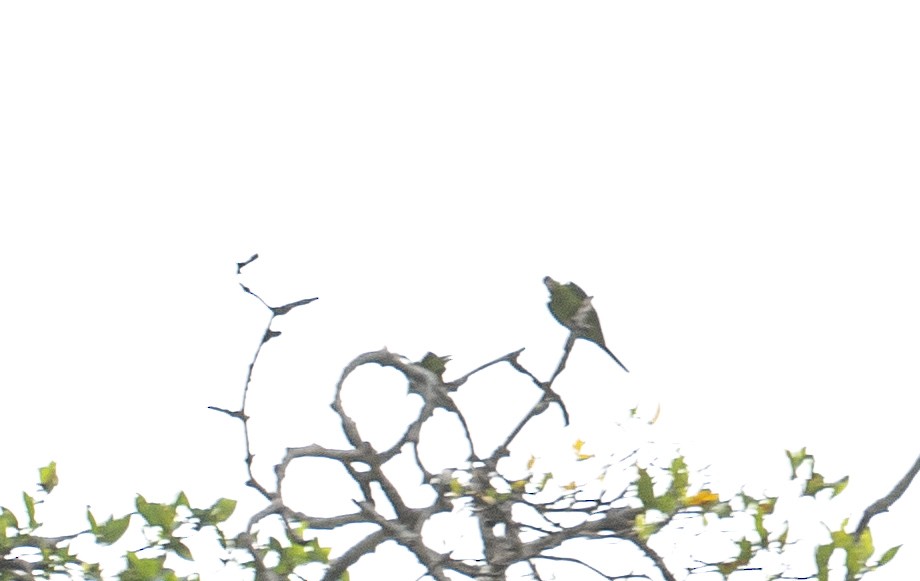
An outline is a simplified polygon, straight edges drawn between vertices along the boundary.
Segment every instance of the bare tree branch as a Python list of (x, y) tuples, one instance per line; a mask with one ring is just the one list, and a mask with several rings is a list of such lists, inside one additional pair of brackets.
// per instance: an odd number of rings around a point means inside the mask
[(915, 477), (920, 471), (920, 457), (918, 457), (912, 466), (905, 475), (894, 487), (890, 492), (873, 503), (865, 510), (853, 535), (854, 539), (859, 539), (862, 533), (868, 526), (872, 518), (887, 511), (906, 491)]
[[(246, 403), (253, 370), (265, 343), (279, 334), (270, 328), (274, 318), (317, 299), (311, 297), (273, 308), (243, 284), (243, 290), (260, 301), (272, 313), (248, 370), (239, 411), (213, 406), (214, 410), (243, 422), (249, 483), (270, 502), (250, 519), (249, 532), (263, 519), (278, 514), (293, 539), (295, 526), (306, 523), (314, 530), (333, 530), (357, 524), (372, 525), (374, 529), (328, 562), (323, 581), (336, 581), (361, 558), (374, 552), (384, 542), (393, 541), (408, 550), (428, 573), (424, 576), (440, 581), (452, 580), (451, 571), (481, 581), (501, 581), (511, 565), (527, 565), (534, 579), (542, 579), (535, 563), (540, 561), (571, 562), (604, 579), (676, 579), (661, 554), (649, 546), (647, 539), (680, 515), (690, 518), (704, 513), (700, 501), (686, 498), (687, 480), (673, 488), (665, 504), (658, 504), (653, 491), (637, 493), (637, 449), (604, 466), (604, 476), (613, 467), (630, 477), (610, 493), (607, 485), (589, 495), (576, 488), (548, 494), (545, 481), (513, 481), (498, 468), (527, 424), (557, 403), (565, 426), (571, 421), (564, 402), (552, 385), (564, 371), (577, 336), (570, 332), (557, 364), (548, 380), (541, 380), (518, 360), (523, 348), (498, 357), (453, 380), (444, 382), (443, 375), (386, 348), (358, 355), (344, 367), (335, 385), (331, 408), (337, 416), (348, 445), (336, 449), (316, 443), (287, 448), (276, 468), (273, 490), (259, 483), (253, 475)], [(423, 403), (397, 440), (385, 450), (378, 450), (362, 436), (361, 426), (346, 411), (342, 396), (354, 371), (368, 364), (394, 369), (405, 378), (407, 393), (419, 396)], [(508, 427), (492, 451), (476, 450), (468, 422), (452, 397), (478, 373), (504, 362), (537, 388), (534, 404), (519, 418), (501, 417)], [(280, 494), (290, 465), (304, 458), (323, 458), (338, 463), (360, 490), (352, 500), (357, 510), (319, 518), (288, 506)], [(457, 416), (471, 454), (463, 465), (436, 469), (424, 465), (417, 451), (425, 424), (434, 420), (437, 408)], [(436, 551), (425, 543), (424, 526), (441, 513), (463, 513), (476, 520), (482, 555), (464, 559)], [(572, 540), (615, 543), (644, 557), (642, 572), (610, 573), (580, 559), (549, 552)], [(401, 489), (384, 471), (384, 464), (405, 453), (421, 474), (419, 487), (429, 489), (434, 497), (419, 507), (408, 500), (418, 496)], [(902, 495), (920, 469), (920, 458), (892, 492), (869, 506), (854, 533), (859, 536), (873, 516), (887, 510)], [(681, 464), (662, 471), (674, 481), (687, 471)], [(662, 508), (651, 526), (646, 520), (649, 510)]]

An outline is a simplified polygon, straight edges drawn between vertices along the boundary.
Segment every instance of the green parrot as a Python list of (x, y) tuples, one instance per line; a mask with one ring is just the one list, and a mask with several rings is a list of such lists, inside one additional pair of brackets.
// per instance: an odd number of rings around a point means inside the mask
[(606, 352), (609, 356), (627, 372), (629, 371), (612, 352), (606, 346), (597, 313), (591, 303), (592, 297), (588, 296), (579, 286), (574, 283), (561, 284), (550, 277), (546, 275), (544, 282), (550, 293), (549, 310), (557, 321), (570, 330), (575, 337), (586, 339), (596, 344)]
[(450, 361), (450, 356), (438, 356), (431, 352), (429, 352), (416, 364), (436, 374), (439, 378), (443, 379), (443, 374), (446, 369), (446, 363)]

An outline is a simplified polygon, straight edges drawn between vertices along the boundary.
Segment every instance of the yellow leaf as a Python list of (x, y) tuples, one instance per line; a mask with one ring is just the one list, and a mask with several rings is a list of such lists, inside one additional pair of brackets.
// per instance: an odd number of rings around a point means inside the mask
[(573, 481), (563, 486), (563, 489), (568, 490), (573, 490), (577, 488), (577, 484)]
[(580, 453), (582, 447), (584, 446), (585, 442), (580, 439), (577, 439), (573, 445), (573, 449), (578, 453)]
[(702, 489), (696, 494), (685, 499), (685, 505), (690, 506), (701, 506), (713, 504), (719, 502), (719, 497), (717, 493), (713, 493), (710, 489)]
[(530, 470), (532, 469), (534, 465), (536, 460), (535, 456), (531, 455), (527, 463), (527, 469)]

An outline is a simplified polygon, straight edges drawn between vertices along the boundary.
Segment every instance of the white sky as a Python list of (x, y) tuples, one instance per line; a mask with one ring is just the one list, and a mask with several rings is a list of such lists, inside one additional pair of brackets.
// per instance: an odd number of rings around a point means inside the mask
[[(131, 510), (135, 491), (163, 500), (182, 488), (200, 505), (222, 496), (246, 499), (239, 427), (205, 406), (234, 406), (267, 312), (238, 289), (234, 263), (260, 252), (242, 279), (274, 304), (317, 295), (322, 299), (282, 319), (253, 389), (253, 430), (266, 467), (285, 446), (323, 440), (331, 383), (351, 356), (383, 346), (415, 358), (430, 350), (455, 356), (447, 376), (524, 346), (524, 363), (545, 374), (555, 362), (565, 334), (545, 310), (544, 274), (577, 282), (594, 296), (610, 347), (632, 371), (624, 375), (591, 344), (576, 346), (569, 382), (560, 385), (576, 424), (552, 441), (565, 447), (578, 436), (605, 448), (612, 423), (638, 402), (650, 413), (663, 405), (654, 439), (679, 443), (691, 462), (727, 490), (741, 484), (758, 493), (787, 474), (783, 450), (807, 445), (827, 477), (852, 476), (840, 505), (855, 511), (888, 491), (918, 455), (914, 399), (920, 346), (918, 193), (920, 9), (912, 2), (629, 3), (473, 2), (302, 3), (182, 2), (6, 3), (0, 5), (0, 234), (4, 249), (0, 293), (5, 453), (0, 504), (18, 507), (39, 466), (56, 458), (63, 484), (47, 507), (58, 519), (80, 519), (87, 502), (100, 512)], [(905, 578), (918, 567), (920, 491), (914, 489), (874, 525), (876, 545), (909, 544), (875, 581)], [(493, 404), (481, 425), (500, 421), (507, 404)]]

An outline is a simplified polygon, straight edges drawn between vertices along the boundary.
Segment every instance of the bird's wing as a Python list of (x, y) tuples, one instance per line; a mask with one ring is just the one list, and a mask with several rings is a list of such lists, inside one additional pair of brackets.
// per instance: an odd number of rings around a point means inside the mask
[(558, 283), (549, 277), (544, 280), (550, 292), (550, 299), (548, 303), (548, 307), (551, 313), (558, 322), (566, 327), (573, 328), (573, 318), (576, 314), (583, 299), (576, 296), (576, 292), (569, 284), (563, 285)]
[(600, 345), (605, 347), (605, 343), (598, 316), (591, 302), (592, 297), (586, 297), (582, 301), (572, 319), (574, 329), (579, 335)]
[(569, 282), (564, 286), (571, 290), (574, 295), (580, 300), (583, 300), (589, 297), (578, 285), (573, 282)]

